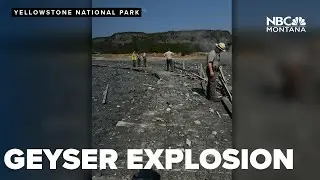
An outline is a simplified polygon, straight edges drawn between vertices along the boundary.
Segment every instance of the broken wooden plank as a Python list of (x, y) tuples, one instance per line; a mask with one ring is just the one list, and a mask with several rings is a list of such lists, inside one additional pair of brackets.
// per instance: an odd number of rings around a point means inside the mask
[(107, 65), (99, 64), (92, 64), (92, 66), (103, 67), (109, 67)]
[(203, 65), (201, 63), (200, 69), (201, 67), (202, 77), (207, 78), (207, 76), (203, 68)]
[[(184, 63), (175, 61), (173, 63), (173, 68), (174, 70), (179, 69), (181, 74), (184, 72), (180, 69), (184, 69), (183, 68), (184, 64), (183, 66)], [(181, 67), (182, 65), (182, 68)]]
[(206, 80), (201, 80), (201, 86), (204, 91), (206, 91), (206, 87), (207, 79), (208, 79), (206, 74), (203, 68), (202, 62), (200, 65), (200, 70), (201, 76)]
[(224, 74), (222, 70), (222, 67), (219, 67), (220, 75), (221, 75), (220, 78), (221, 76), (220, 80), (223, 85), (223, 86), (226, 90), (231, 101), (232, 101), (232, 95), (226, 83), (226, 81), (224, 77)]
[(217, 111), (215, 111), (219, 118), (221, 118), (221, 116), (219, 112)]
[(200, 77), (204, 77), (202, 75), (200, 64), (198, 67), (197, 65), (198, 71), (198, 73)]
[[(149, 129), (158, 128), (177, 127), (186, 127), (186, 125), (179, 123), (141, 123), (131, 122), (120, 120), (122, 121), (118, 121), (116, 125), (118, 127), (132, 127), (147, 128), (145, 129), (151, 128)], [(202, 127), (201, 128), (207, 129), (211, 129), (213, 127), (209, 126), (204, 126), (200, 124), (198, 125)], [(188, 129), (188, 131), (195, 131), (192, 129)]]
[(187, 75), (192, 75), (202, 80), (207, 81), (208, 81), (208, 80), (194, 73), (190, 72), (187, 72), (186, 70)]
[(107, 84), (107, 86), (104, 92), (103, 93), (103, 99), (102, 104), (106, 104), (107, 94), (108, 94), (109, 84)]
[(182, 62), (174, 61), (174, 64), (183, 65), (183, 63)]
[(224, 88), (227, 92), (230, 99), (232, 102), (232, 95), (227, 86), (225, 82), (220, 78), (219, 77), (221, 84), (222, 82), (222, 84)]
[(224, 82), (227, 83), (227, 81), (224, 75), (223, 70), (221, 65), (219, 68), (220, 74), (222, 77)]
[(143, 84), (142, 85), (147, 86), (151, 86), (153, 85), (147, 84)]
[(223, 103), (225, 106), (227, 110), (230, 115), (231, 118), (232, 116), (232, 104), (227, 97), (223, 97), (222, 99)]
[(207, 79), (200, 76), (194, 73), (189, 70), (184, 69), (177, 67), (177, 69), (179, 69), (185, 72), (187, 72), (187, 75), (191, 75), (195, 76), (200, 79), (206, 81), (207, 81)]
[(206, 85), (205, 81), (201, 80), (200, 83), (200, 85), (203, 91), (206, 93)]
[[(181, 70), (187, 73), (185, 74), (189, 76), (194, 76), (201, 80), (201, 85), (202, 89), (205, 89), (205, 83), (209, 81), (208, 80), (207, 78), (204, 78), (188, 70), (180, 68), (176, 68)], [(225, 88), (231, 101), (232, 101), (232, 95), (227, 85), (222, 78), (222, 81), (221, 78), (219, 82), (218, 82), (221, 86)], [(220, 75), (222, 72), (222, 77), (224, 77), (222, 70), (220, 68)]]

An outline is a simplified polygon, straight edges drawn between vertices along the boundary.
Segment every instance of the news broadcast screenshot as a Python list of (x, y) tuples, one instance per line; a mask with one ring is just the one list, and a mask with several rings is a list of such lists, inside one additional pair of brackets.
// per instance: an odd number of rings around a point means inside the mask
[(319, 179), (320, 145), (320, 35), (319, 11), (320, 1), (274, 0), (251, 1), (247, 0), (206, 0), (198, 1), (184, 0), (164, 1), (128, 0), (52, 0), (44, 1), (38, 0), (22, 1), (12, 0), (0, 2), (1, 26), (1, 62), (0, 66), (1, 92), (0, 108), (2, 122), (0, 133), (2, 158), (0, 180), (299, 180)]

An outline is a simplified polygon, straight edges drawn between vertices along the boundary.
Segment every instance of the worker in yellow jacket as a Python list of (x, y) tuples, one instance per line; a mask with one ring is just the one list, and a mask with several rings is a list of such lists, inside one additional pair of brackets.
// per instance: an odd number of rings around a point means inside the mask
[(136, 67), (136, 64), (137, 56), (135, 52), (135, 50), (132, 54), (133, 67)]

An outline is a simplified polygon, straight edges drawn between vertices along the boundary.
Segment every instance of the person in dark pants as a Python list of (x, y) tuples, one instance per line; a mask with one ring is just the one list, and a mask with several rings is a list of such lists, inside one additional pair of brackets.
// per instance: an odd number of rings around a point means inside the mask
[(147, 59), (145, 51), (143, 54), (143, 61), (144, 67), (147, 67), (146, 63)]
[(165, 53), (164, 54), (165, 58), (166, 56), (167, 62), (167, 71), (171, 70), (169, 71), (173, 72), (173, 63), (172, 56), (175, 54), (169, 50)]
[(138, 63), (138, 67), (141, 67), (142, 56), (141, 53), (138, 53), (137, 55)]
[(218, 56), (220, 53), (225, 51), (225, 44), (223, 43), (219, 43), (218, 45), (217, 43), (215, 49), (209, 52), (207, 58), (207, 64), (208, 62), (207, 70), (206, 70), (208, 78), (207, 91), (207, 98), (210, 100), (216, 101), (220, 101), (221, 99), (222, 98), (218, 96), (216, 89), (218, 82), (219, 72), (220, 60)]
[(133, 67), (137, 67), (136, 66), (137, 55), (135, 54), (135, 50), (132, 54)]
[(137, 53), (137, 59), (138, 67), (142, 66), (141, 65), (141, 58), (140, 53)]

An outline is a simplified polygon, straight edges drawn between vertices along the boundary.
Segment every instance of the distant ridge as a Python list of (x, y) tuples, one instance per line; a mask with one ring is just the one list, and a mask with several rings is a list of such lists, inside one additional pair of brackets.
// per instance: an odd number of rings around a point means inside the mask
[(172, 51), (176, 52), (180, 52), (184, 54), (195, 52), (206, 52), (212, 49), (216, 42), (224, 42), (229, 48), (232, 44), (232, 36), (230, 32), (225, 30), (188, 30), (184, 31), (171, 31), (154, 33), (134, 32), (126, 32), (116, 33), (108, 37), (97, 37), (92, 39), (92, 49), (94, 52), (105, 53), (130, 53), (134, 50), (139, 51), (149, 52), (153, 52), (158, 53), (167, 51), (168, 47)]

